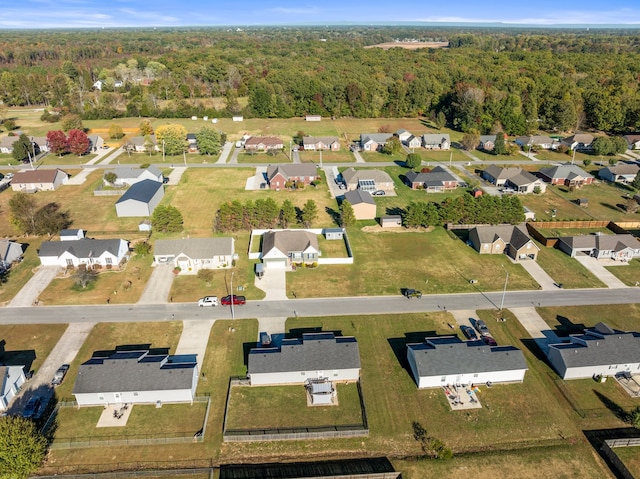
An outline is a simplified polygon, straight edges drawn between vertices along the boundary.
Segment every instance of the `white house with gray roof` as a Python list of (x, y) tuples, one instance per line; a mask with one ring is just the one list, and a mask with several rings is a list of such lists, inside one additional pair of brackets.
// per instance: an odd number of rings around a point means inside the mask
[(599, 259), (611, 259), (619, 261), (630, 261), (631, 259), (640, 257), (640, 241), (632, 235), (628, 234), (597, 234), (593, 235), (583, 235), (559, 238), (558, 247), (560, 250), (573, 257), (580, 253)]
[(489, 165), (482, 173), (483, 179), (497, 186), (512, 189), (517, 192), (525, 194), (537, 192), (543, 194), (546, 190), (546, 183), (529, 172), (518, 167), (500, 167), (496, 165)]
[(308, 380), (326, 379), (333, 382), (348, 381), (355, 381), (359, 379), (361, 365), (357, 340), (352, 337), (336, 336), (330, 332), (304, 333), (301, 338), (284, 339), (279, 347), (260, 347), (251, 349), (248, 356), (248, 376), (252, 386), (260, 385), (303, 384)]
[(194, 400), (198, 379), (198, 368), (195, 354), (189, 355), (172, 356), (164, 354), (153, 354), (148, 350), (140, 351), (118, 351), (106, 357), (93, 357), (80, 366), (75, 382), (73, 390), (78, 406), (103, 406), (122, 403), (137, 404), (190, 403)]
[[(143, 180), (147, 179), (162, 183), (164, 178), (162, 172), (155, 166), (152, 165), (147, 168), (120, 167), (105, 171), (105, 176), (110, 173), (116, 174), (116, 178), (113, 184), (115, 186), (130, 186)], [(103, 181), (108, 184), (107, 180), (103, 176)]]
[(231, 268), (235, 253), (234, 246), (234, 238), (230, 237), (220, 238), (191, 238), (168, 240), (157, 240), (154, 245), (154, 264), (163, 264), (170, 263), (180, 268), (180, 274), (196, 274), (201, 269), (212, 269)]
[(431, 388), (449, 385), (461, 385), (491, 383), (499, 383), (522, 382), (528, 368), (522, 351), (512, 346), (489, 346), (480, 341), (462, 341), (456, 336), (442, 336), (440, 337), (427, 337), (424, 342), (407, 345), (407, 359), (418, 388)]
[(549, 345), (547, 356), (551, 365), (563, 379), (571, 379), (590, 378), (597, 375), (608, 376), (615, 376), (625, 373), (640, 374), (640, 332), (625, 332), (616, 330), (601, 322), (591, 329), (587, 329), (583, 334), (570, 336), (567, 342)]
[(394, 135), (390, 133), (362, 133), (360, 137), (360, 148), (364, 151), (377, 151), (389, 141)]
[(124, 148), (129, 151), (142, 152), (147, 152), (152, 149), (156, 151), (162, 151), (162, 144), (158, 145), (155, 135), (149, 135), (145, 136), (136, 136), (129, 139), (125, 144)]
[(619, 162), (614, 166), (610, 166), (600, 169), (598, 173), (599, 178), (612, 182), (627, 183), (632, 183), (640, 170), (640, 166), (636, 163)]
[(41, 244), (38, 255), (43, 266), (59, 266), (63, 268), (76, 268), (82, 265), (88, 269), (99, 268), (117, 269), (126, 259), (128, 255), (128, 241), (121, 239), (93, 239), (84, 238), (74, 241), (46, 241)]
[(160, 182), (148, 179), (145, 179), (134, 184), (117, 200), (115, 205), (116, 211), (118, 217), (142, 217), (151, 216), (154, 210), (164, 196), (164, 185)]
[(449, 134), (442, 134), (438, 133), (436, 134), (424, 134), (422, 137), (422, 146), (427, 149), (446, 150), (450, 150), (451, 142)]
[(24, 366), (17, 365), (9, 366), (0, 365), (0, 411), (6, 411), (13, 399), (20, 390), (26, 381), (24, 370)]
[(303, 230), (276, 230), (263, 233), (261, 257), (265, 268), (282, 269), (290, 267), (291, 265), (300, 263), (311, 264), (316, 263), (320, 254), (317, 237), (314, 233)]

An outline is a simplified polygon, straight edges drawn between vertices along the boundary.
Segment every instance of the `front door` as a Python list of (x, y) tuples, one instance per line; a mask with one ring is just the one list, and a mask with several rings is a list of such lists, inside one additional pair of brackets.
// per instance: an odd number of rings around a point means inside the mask
[(116, 403), (120, 403), (122, 402), (121, 393), (114, 393), (114, 399)]

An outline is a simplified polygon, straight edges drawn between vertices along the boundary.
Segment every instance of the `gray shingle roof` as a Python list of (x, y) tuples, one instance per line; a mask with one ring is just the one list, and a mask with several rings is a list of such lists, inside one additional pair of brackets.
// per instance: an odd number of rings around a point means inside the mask
[(364, 169), (356, 170), (353, 168), (348, 168), (342, 172), (342, 179), (348, 184), (354, 184), (364, 180), (371, 180), (377, 183), (392, 183), (393, 181), (389, 175), (384, 171), (373, 169)]
[(596, 249), (602, 251), (619, 251), (626, 248), (636, 249), (640, 249), (640, 242), (633, 235), (627, 234), (603, 234), (599, 235), (582, 235), (570, 237), (562, 237), (558, 240), (568, 245), (572, 249)]
[(310, 232), (299, 230), (285, 230), (283, 231), (269, 231), (264, 233), (262, 245), (262, 253), (265, 254), (275, 248), (285, 254), (292, 252), (298, 252), (305, 251), (308, 247), (312, 247), (317, 251), (319, 251), (318, 241), (316, 235)]
[(480, 341), (468, 341), (464, 342), (453, 336), (434, 338), (425, 338), (425, 342), (406, 345), (414, 354), (417, 370), (420, 377), (442, 376), (447, 375), (519, 370), (528, 368), (523, 354), (519, 349), (512, 346), (489, 346)]
[(640, 170), (640, 166), (634, 163), (619, 163), (614, 166), (610, 166), (602, 169), (601, 171), (607, 170), (616, 175), (627, 175), (636, 174)]
[(108, 252), (117, 257), (119, 252), (119, 247), (121, 243), (122, 239), (90, 239), (84, 238), (74, 241), (47, 241), (42, 243), (38, 252), (38, 257), (58, 257), (64, 253), (68, 252), (77, 258), (88, 258), (101, 256), (104, 252)]
[(141, 176), (143, 173), (148, 171), (150, 173), (155, 177), (159, 177), (163, 174), (158, 167), (152, 165), (145, 169), (140, 168), (124, 167), (120, 167), (113, 169), (105, 171), (105, 174), (110, 173), (115, 173), (119, 179), (135, 179)]
[(503, 240), (506, 244), (510, 244), (517, 249), (519, 249), (528, 242), (532, 240), (531, 239), (524, 225), (520, 224), (521, 225), (495, 225), (477, 226), (471, 229), (475, 231), (481, 244), (492, 243), (499, 238)]
[(372, 204), (375, 205), (375, 202), (369, 192), (358, 189), (358, 190), (349, 191), (344, 194), (344, 199), (353, 205), (364, 203)]
[(163, 184), (154, 180), (146, 179), (132, 185), (116, 202), (116, 204), (129, 200), (136, 200), (142, 202), (147, 203), (152, 199), (159, 189), (163, 188)]
[(419, 183), (424, 183), (428, 185), (435, 186), (441, 185), (445, 182), (457, 181), (455, 177), (443, 168), (439, 166), (427, 173), (410, 171), (404, 176), (412, 183), (418, 182)]
[(301, 339), (285, 339), (279, 348), (255, 348), (250, 351), (248, 359), (248, 374), (317, 370), (325, 371), (360, 368), (360, 361), (358, 344), (354, 337), (335, 337), (333, 333), (305, 333)]
[(441, 134), (423, 134), (423, 142), (427, 145), (439, 145), (446, 142), (450, 144), (450, 139), (449, 134)]
[(325, 145), (330, 145), (336, 142), (339, 142), (339, 138), (335, 136), (304, 136), (303, 139), (303, 146), (310, 145), (316, 145), (317, 143), (321, 143)]
[(374, 141), (375, 143), (382, 144), (386, 143), (389, 139), (393, 137), (393, 134), (389, 133), (362, 133), (360, 139), (361, 143), (363, 144), (370, 140)]
[(553, 179), (571, 179), (577, 177), (588, 178), (591, 176), (576, 165), (565, 164), (563, 165), (555, 166), (541, 169), (540, 172), (546, 176)]
[(532, 177), (535, 182), (535, 178), (534, 176), (518, 167), (500, 167), (496, 165), (490, 165), (484, 170), (484, 172), (497, 180), (505, 180), (510, 179), (514, 177), (523, 173), (526, 173)]
[(198, 368), (194, 356), (184, 356), (150, 355), (148, 351), (117, 352), (106, 358), (92, 358), (81, 365), (73, 389), (73, 394), (86, 393), (148, 391), (192, 389), (194, 379), (194, 369)]
[(267, 177), (270, 182), (276, 174), (280, 173), (287, 179), (294, 177), (313, 177), (317, 176), (317, 169), (314, 164), (306, 163), (300, 164), (269, 165), (267, 169)]
[(221, 256), (232, 255), (234, 252), (234, 242), (232, 237), (223, 237), (221, 238), (194, 238), (166, 240), (157, 240), (154, 245), (154, 255), (167, 256), (176, 256), (183, 254), (193, 259), (198, 259), (211, 258), (215, 256)]

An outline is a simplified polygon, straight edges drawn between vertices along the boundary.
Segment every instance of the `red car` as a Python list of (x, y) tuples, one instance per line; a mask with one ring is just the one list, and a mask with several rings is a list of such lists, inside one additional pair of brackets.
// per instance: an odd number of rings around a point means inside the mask
[(482, 339), (485, 343), (486, 344), (490, 346), (497, 346), (497, 343), (493, 337), (489, 336), (482, 336)]
[(221, 299), (221, 305), (226, 306), (230, 306), (233, 302), (233, 305), (242, 305), (246, 304), (246, 298), (243, 296), (231, 295), (227, 295)]

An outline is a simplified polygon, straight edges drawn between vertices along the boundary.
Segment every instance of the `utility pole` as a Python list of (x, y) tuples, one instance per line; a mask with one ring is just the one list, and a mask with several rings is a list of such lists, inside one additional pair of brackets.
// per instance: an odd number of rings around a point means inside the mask
[(234, 314), (234, 298), (233, 281), (232, 283), (233, 279), (234, 272), (232, 272), (230, 281), (231, 299), (230, 304), (232, 319), (235, 319)]
[(322, 160), (322, 149), (320, 149), (320, 167), (321, 169), (323, 165)]
[(165, 161), (165, 141), (163, 138), (162, 143), (162, 150), (163, 160), (163, 164)]
[(508, 281), (509, 275), (508, 271), (505, 270), (506, 275), (504, 287), (502, 297), (500, 308), (500, 311), (502, 311), (504, 306), (505, 299)]

